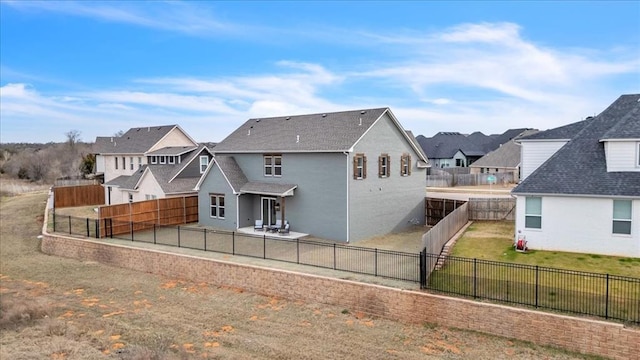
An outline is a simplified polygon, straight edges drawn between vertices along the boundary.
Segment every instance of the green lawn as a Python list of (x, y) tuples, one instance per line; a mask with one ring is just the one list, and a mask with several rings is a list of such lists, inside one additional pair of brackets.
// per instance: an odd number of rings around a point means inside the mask
[(505, 221), (479, 221), (473, 223), (456, 243), (450, 255), (455, 256), (497, 261), (541, 266), (590, 272), (603, 273), (640, 278), (640, 258), (632, 258), (605, 256), (601, 255), (551, 251), (529, 250), (525, 253), (515, 251), (513, 245), (515, 231), (513, 222)]
[[(640, 322), (640, 259), (562, 252), (529, 250), (525, 253), (515, 251), (513, 247), (514, 222), (483, 221), (473, 223), (456, 243), (444, 267), (432, 273), (429, 279), (429, 289), (496, 301), (531, 305), (536, 307), (612, 318), (636, 323)], [(619, 275), (633, 278), (620, 278)]]

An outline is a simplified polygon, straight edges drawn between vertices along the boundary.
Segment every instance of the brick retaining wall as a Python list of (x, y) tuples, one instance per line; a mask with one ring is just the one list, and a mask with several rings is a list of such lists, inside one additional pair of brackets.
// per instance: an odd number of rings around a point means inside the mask
[(597, 355), (618, 359), (640, 359), (640, 329), (626, 328), (621, 324), (510, 307), (419, 292), (287, 271), (240, 264), (192, 256), (104, 243), (97, 241), (72, 238), (44, 233), (41, 248), (44, 253), (87, 261), (96, 261), (104, 264), (181, 279), (243, 289), (258, 294), (308, 302), (335, 305), (389, 319), (413, 323), (431, 323), (447, 327), (470, 330), (562, 348), (580, 353)]

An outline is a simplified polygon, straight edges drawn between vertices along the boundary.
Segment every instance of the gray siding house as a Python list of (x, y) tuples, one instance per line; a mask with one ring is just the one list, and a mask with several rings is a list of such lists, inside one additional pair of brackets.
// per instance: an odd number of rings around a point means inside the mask
[(351, 111), (258, 119), (250, 119), (215, 147), (214, 158), (197, 187), (199, 196), (199, 221), (201, 225), (233, 230), (253, 226), (256, 220), (262, 220), (264, 224), (275, 224), (277, 220), (290, 222), (291, 230), (335, 241), (353, 241), (404, 229), (424, 222), (425, 175), (428, 161), (410, 132), (405, 131), (388, 107)]

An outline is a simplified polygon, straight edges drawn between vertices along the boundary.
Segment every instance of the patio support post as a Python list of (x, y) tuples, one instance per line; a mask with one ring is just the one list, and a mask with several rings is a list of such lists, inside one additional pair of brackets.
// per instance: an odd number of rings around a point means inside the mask
[(281, 197), (280, 199), (281, 203), (281, 229), (284, 229), (285, 225), (285, 197)]

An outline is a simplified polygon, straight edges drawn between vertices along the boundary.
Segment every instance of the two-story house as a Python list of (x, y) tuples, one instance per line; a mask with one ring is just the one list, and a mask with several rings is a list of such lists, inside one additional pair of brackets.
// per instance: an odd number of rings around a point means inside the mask
[(380, 108), (319, 114), (288, 116), (249, 120), (216, 146), (214, 158), (199, 186), (199, 224), (231, 230), (253, 226), (257, 219), (266, 224), (275, 224), (278, 219), (291, 225), (292, 230), (331, 240), (349, 242), (404, 229), (416, 224), (424, 224), (425, 175), (428, 161), (410, 132), (405, 131), (389, 108)]
[(175, 196), (196, 195), (195, 187), (213, 157), (206, 145), (200, 145), (177, 125), (160, 126), (131, 128), (121, 136), (111, 137), (97, 137), (94, 147), (96, 155), (96, 175), (104, 177), (105, 201), (107, 205)]
[(640, 257), (640, 94), (622, 96), (597, 116), (572, 124), (534, 134), (517, 140), (522, 144), (522, 181), (511, 193), (517, 197), (516, 238), (523, 237), (529, 248), (622, 256)]

